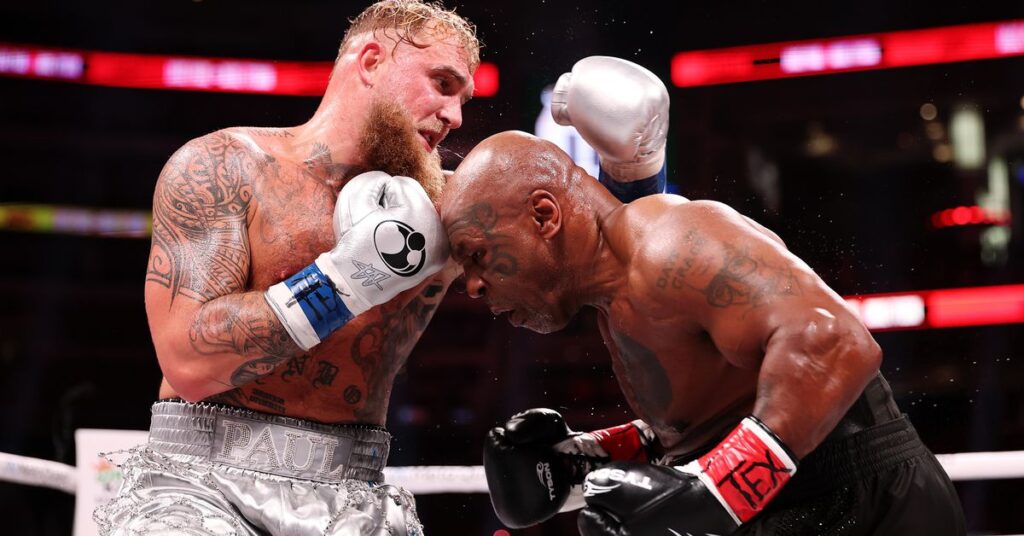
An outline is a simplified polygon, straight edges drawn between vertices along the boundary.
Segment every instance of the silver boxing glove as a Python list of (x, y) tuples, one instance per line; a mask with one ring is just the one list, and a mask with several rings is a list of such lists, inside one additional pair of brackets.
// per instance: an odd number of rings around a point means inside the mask
[(666, 87), (658, 77), (644, 67), (623, 59), (605, 56), (591, 56), (576, 62), (571, 72), (561, 75), (554, 88), (551, 107), (553, 118), (558, 124), (574, 126), (580, 134), (597, 152), (601, 160), (601, 167), (617, 181), (629, 182), (650, 177), (659, 172), (664, 162), (668, 127), (669, 97)]

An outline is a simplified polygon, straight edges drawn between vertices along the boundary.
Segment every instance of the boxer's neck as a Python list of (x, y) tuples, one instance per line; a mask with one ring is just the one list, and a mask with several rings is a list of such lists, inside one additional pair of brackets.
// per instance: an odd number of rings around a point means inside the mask
[(367, 117), (370, 106), (366, 93), (360, 86), (336, 72), (317, 110), (308, 122), (293, 129), (294, 134), (293, 151), (298, 160), (305, 161), (312, 156), (327, 162), (333, 166), (342, 166), (355, 172), (344, 176), (324, 178), (332, 187), (339, 188), (350, 178), (365, 166), (365, 159), (360, 149), (360, 134)]
[[(356, 170), (364, 167), (363, 158), (360, 154), (357, 135), (347, 133), (348, 128), (343, 123), (336, 123), (327, 118), (315, 116), (310, 121), (294, 129), (295, 137), (292, 149), (295, 159), (310, 164), (314, 161), (330, 167)], [(344, 181), (351, 177), (349, 173), (330, 173), (323, 177), (324, 182), (333, 187), (340, 188)]]
[(580, 245), (572, 256), (579, 259), (580, 274), (577, 280), (577, 294), (580, 305), (587, 305), (606, 310), (617, 289), (622, 288), (626, 273), (624, 260), (614, 246), (610, 244), (605, 230), (625, 205), (613, 196), (595, 180), (579, 185), (587, 190), (585, 194), (587, 201), (586, 218), (579, 218), (579, 223), (566, 222), (570, 226), (580, 225), (579, 229), (567, 229), (575, 244)]

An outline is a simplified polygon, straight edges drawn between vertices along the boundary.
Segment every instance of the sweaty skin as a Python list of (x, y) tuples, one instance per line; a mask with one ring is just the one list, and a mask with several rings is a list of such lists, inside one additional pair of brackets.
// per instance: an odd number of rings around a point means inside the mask
[(426, 47), (381, 40), (369, 35), (359, 38), (342, 55), (320, 108), (307, 124), (287, 129), (229, 128), (191, 141), (172, 156), (158, 179), (154, 200), (153, 244), (147, 272), (146, 291), (147, 314), (164, 377), (159, 396), (219, 402), (264, 412), (329, 423), (355, 422), (384, 425), (393, 381), (457, 273), (453, 263), (423, 284), (355, 318), (307, 354), (293, 342), (263, 297), (264, 290), (307, 266), (336, 243), (331, 221), (338, 192), (352, 177), (371, 168), (421, 178), (434, 172), (441, 177), (436, 148), (448, 131), (461, 125), (461, 107), (472, 93), (473, 61), (451, 40), (423, 37)]
[(832, 430), (877, 370), (882, 356), (876, 342), (843, 302), (806, 264), (788, 251), (776, 235), (723, 204), (668, 195), (649, 196), (624, 206), (577, 166), (556, 146), (527, 134), (512, 132), (492, 136), (473, 149), (450, 179), (442, 201), (442, 217), (452, 243), (453, 257), (463, 266), (469, 295), (486, 298), (494, 312), (509, 312), (510, 322), (544, 333), (560, 329), (584, 306), (598, 308), (600, 330), (610, 351), (615, 375), (632, 410), (655, 429), (663, 449), (672, 456), (711, 446), (748, 414), (759, 416), (799, 458), (807, 455)]

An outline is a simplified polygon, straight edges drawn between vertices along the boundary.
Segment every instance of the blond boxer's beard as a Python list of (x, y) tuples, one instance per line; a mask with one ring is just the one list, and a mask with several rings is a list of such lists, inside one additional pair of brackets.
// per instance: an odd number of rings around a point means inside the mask
[(365, 157), (368, 169), (384, 171), (389, 174), (414, 178), (422, 185), (435, 204), (439, 199), (445, 181), (441, 166), (441, 159), (436, 149), (429, 153), (424, 152), (421, 139), (410, 117), (397, 103), (378, 100), (373, 103), (360, 135), (360, 150)]

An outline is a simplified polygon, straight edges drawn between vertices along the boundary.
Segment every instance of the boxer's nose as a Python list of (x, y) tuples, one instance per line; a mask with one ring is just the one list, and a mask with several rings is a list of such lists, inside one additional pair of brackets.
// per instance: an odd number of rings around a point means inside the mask
[(478, 274), (467, 271), (465, 277), (467, 293), (473, 298), (480, 298), (486, 296), (486, 284)]

